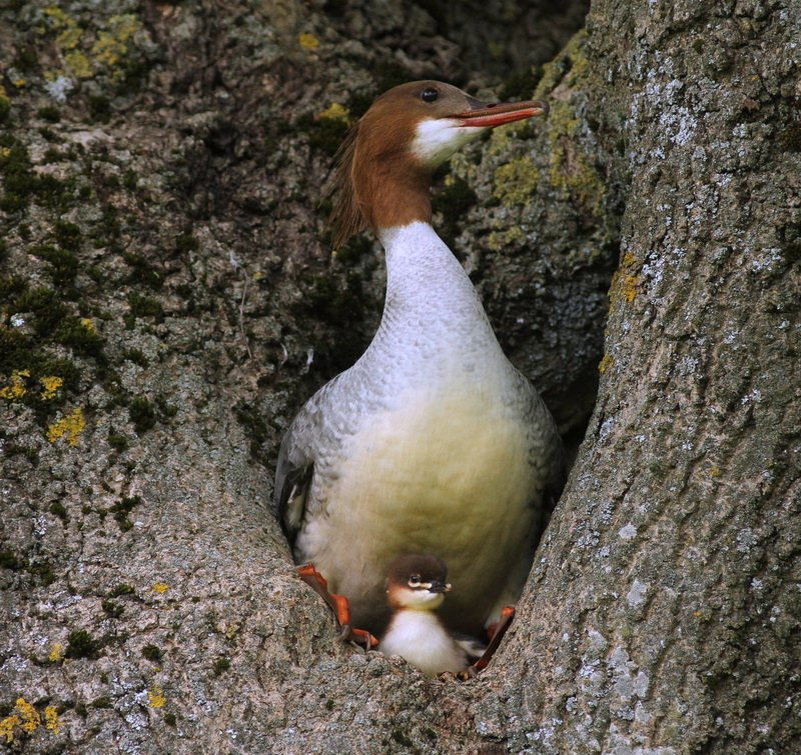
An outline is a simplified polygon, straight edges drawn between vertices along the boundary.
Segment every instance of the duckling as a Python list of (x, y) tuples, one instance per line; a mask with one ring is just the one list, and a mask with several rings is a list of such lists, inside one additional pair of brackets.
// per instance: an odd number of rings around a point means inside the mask
[(441, 559), (432, 555), (406, 554), (395, 559), (390, 566), (387, 582), (388, 602), (393, 613), (386, 631), (379, 641), (378, 650), (387, 656), (399, 655), (430, 677), (447, 671), (456, 674), (466, 670), (469, 662), (467, 653), (464, 648), (447, 630), (435, 612), (442, 604), (451, 586), (447, 581), (447, 567)]

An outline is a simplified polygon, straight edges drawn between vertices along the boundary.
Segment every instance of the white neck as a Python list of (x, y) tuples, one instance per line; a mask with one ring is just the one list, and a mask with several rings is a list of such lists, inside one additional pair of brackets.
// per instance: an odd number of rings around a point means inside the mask
[(380, 375), (380, 392), (388, 395), (409, 385), (446, 386), (443, 390), (450, 390), (453, 380), (463, 381), (468, 375), (479, 382), (489, 374), (496, 376), (512, 370), (501, 349), (471, 282), (458, 261), (428, 223), (416, 221), (407, 225), (380, 229), (379, 237), (385, 249), (387, 269), (387, 291), (381, 323), (370, 345), (355, 367), (365, 376)]
[(378, 236), (385, 250), (387, 270), (387, 307), (396, 305), (422, 307), (428, 311), (440, 308), (451, 317), (457, 315), (453, 305), (460, 306), (462, 315), (483, 314), (483, 310), (467, 275), (452, 253), (428, 223), (416, 220), (408, 225), (379, 229)]

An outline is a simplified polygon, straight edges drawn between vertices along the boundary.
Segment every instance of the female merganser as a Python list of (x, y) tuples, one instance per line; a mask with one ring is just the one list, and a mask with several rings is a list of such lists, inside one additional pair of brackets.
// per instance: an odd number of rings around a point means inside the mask
[(306, 404), (289, 427), (279, 453), (275, 483), (277, 508), (298, 562), (312, 561), (335, 591), (348, 597), (354, 624), (380, 633), (390, 615), (382, 595), (387, 568), (398, 555), (411, 552), (438, 553), (448, 564), (455, 591), (441, 613), (448, 628), (478, 636), (522, 590), (545, 513), (562, 488), (564, 469), (562, 446), (553, 419), (529, 381), (505, 358), (467, 274), (431, 226), (430, 180), (433, 170), (464, 144), (493, 127), (548, 112), (544, 101), (485, 105), (450, 85), (431, 80), (399, 85), (378, 98), (354, 128), (342, 148), (333, 221), (337, 246), (355, 232), (371, 227), (386, 251), (387, 289), (382, 321), (372, 342), (357, 363), (321, 388)]
[(434, 612), (444, 602), (444, 594), (452, 589), (448, 582), (445, 562), (433, 555), (404, 555), (395, 560), (390, 568), (387, 583), (388, 602), (393, 613), (386, 631), (379, 643), (378, 650), (386, 656), (399, 655), (430, 677), (447, 671), (455, 674), (467, 670), (468, 658), (463, 648), (449, 633)]

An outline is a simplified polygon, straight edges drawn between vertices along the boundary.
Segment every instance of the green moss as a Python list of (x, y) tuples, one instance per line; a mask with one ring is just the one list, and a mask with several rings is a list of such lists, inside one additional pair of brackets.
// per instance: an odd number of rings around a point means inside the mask
[(39, 109), (37, 112), (37, 116), (43, 120), (52, 123), (58, 123), (61, 117), (59, 109), (53, 105), (48, 105)]
[(196, 251), (199, 247), (199, 241), (195, 236), (190, 233), (182, 233), (175, 238), (175, 250), (180, 254), (185, 254), (191, 251)]
[(33, 466), (37, 466), (39, 462), (39, 456), (38, 451), (34, 448), (20, 444), (7, 442), (3, 448), (4, 455), (9, 459), (19, 455), (27, 459)]
[[(74, 391), (79, 383), (79, 372), (76, 366), (68, 360), (52, 357), (44, 347), (51, 338), (57, 341), (55, 336), (67, 315), (66, 307), (59, 302), (54, 292), (49, 289), (28, 289), (27, 284), (17, 276), (0, 277), (0, 299), (9, 313), (23, 313), (33, 329), (33, 334), (10, 327), (0, 327), (0, 374), (8, 376), (16, 370), (28, 370), (34, 380), (44, 376), (62, 377), (65, 389)], [(59, 399), (55, 397), (48, 405), (53, 406)]]
[(158, 271), (144, 256), (134, 253), (127, 252), (123, 254), (123, 261), (133, 269), (128, 277), (128, 282), (136, 284), (137, 283), (143, 284), (151, 288), (156, 289), (160, 288), (164, 282), (162, 276)]
[(149, 363), (145, 355), (140, 350), (133, 348), (124, 351), (121, 357), (125, 360), (130, 361), (142, 367), (147, 367)]
[(141, 649), (142, 656), (151, 662), (158, 663), (162, 660), (162, 650), (153, 644), (148, 644)]
[(79, 227), (74, 223), (62, 220), (59, 220), (55, 222), (53, 234), (54, 238), (60, 247), (65, 250), (76, 252), (80, 250), (82, 243), (82, 233)]
[(214, 672), (215, 676), (219, 676), (226, 671), (230, 669), (231, 664), (229, 659), (225, 657), (220, 657), (215, 661), (214, 666)]
[(45, 587), (50, 585), (57, 580), (56, 574), (51, 564), (46, 560), (28, 564), (28, 569), (29, 573), (38, 578)]
[(101, 602), (101, 606), (105, 613), (112, 618), (120, 618), (124, 612), (124, 608), (114, 601), (107, 599), (103, 599)]
[(23, 292), (16, 300), (14, 304), (15, 310), (19, 312), (32, 312), (34, 316), (32, 324), (36, 334), (42, 338), (47, 338), (53, 334), (61, 322), (67, 315), (68, 311), (54, 290), (45, 288), (35, 288)]
[(30, 253), (50, 263), (50, 275), (55, 286), (62, 287), (72, 287), (79, 266), (78, 259), (72, 252), (49, 245), (38, 245), (30, 248)]
[(24, 563), (11, 551), (7, 549), (0, 550), (0, 567), (14, 571), (18, 571), (24, 569)]
[(43, 156), (43, 163), (45, 164), (59, 162), (64, 159), (65, 154), (54, 148), (48, 148), (45, 152)]
[(124, 497), (110, 508), (109, 510), (113, 515), (119, 526), (122, 531), (129, 531), (134, 526), (129, 517), (130, 512), (137, 506), (143, 502), (140, 496), (134, 496), (132, 497)]
[(129, 407), (129, 417), (137, 434), (141, 434), (152, 428), (156, 423), (156, 413), (153, 405), (146, 397), (140, 396), (133, 399)]
[(91, 702), (91, 707), (98, 709), (110, 709), (112, 706), (112, 702), (110, 696), (100, 696)]
[(75, 659), (82, 658), (94, 658), (102, 646), (100, 642), (94, 639), (88, 631), (82, 629), (70, 632), (68, 639), (68, 646), (64, 657)]
[(174, 404), (170, 404), (163, 396), (156, 396), (156, 404), (162, 420), (171, 418), (177, 415), (178, 411), (178, 406)]
[(166, 725), (173, 727), (175, 727), (177, 723), (177, 719), (176, 714), (170, 712), (164, 713), (163, 719)]
[(129, 447), (129, 443), (127, 439), (124, 435), (110, 431), (108, 437), (109, 444), (113, 449), (119, 453), (124, 452)]
[(127, 169), (124, 174), (122, 183), (125, 188), (130, 191), (135, 191), (137, 187), (138, 181), (138, 177), (136, 172), (131, 169)]
[(414, 746), (414, 742), (406, 736), (404, 732), (399, 729), (395, 729), (391, 734), (391, 738), (396, 742), (404, 747), (408, 748), (412, 748)]
[(13, 63), (14, 67), (22, 71), (30, 72), (35, 71), (38, 67), (38, 58), (36, 49), (30, 45), (23, 45), (18, 50)]
[(0, 96), (0, 125), (4, 125), (11, 121), (11, 105), (10, 100), (6, 97)]
[(262, 413), (251, 402), (241, 402), (235, 406), (235, 415), (245, 430), (246, 434), (250, 441), (250, 452), (253, 458), (259, 459), (263, 443), (270, 437), (270, 429)]
[(52, 503), (49, 508), (49, 512), (59, 517), (64, 523), (68, 523), (68, 514), (66, 509), (64, 505), (60, 502), (57, 501)]
[(130, 316), (133, 318), (150, 317), (154, 317), (157, 323), (163, 321), (164, 312), (162, 306), (158, 300), (144, 296), (134, 291), (128, 295), (128, 301), (130, 308)]
[(100, 95), (90, 95), (88, 99), (88, 104), (91, 115), (97, 122), (105, 123), (110, 119), (112, 110), (111, 102), (106, 96)]
[(67, 181), (63, 182), (49, 174), (37, 174), (34, 170), (26, 147), (12, 136), (5, 134), (0, 137), (0, 171), (3, 175), (4, 193), (0, 200), (0, 209), (9, 212), (18, 212), (26, 209), (32, 201), (49, 208), (64, 210), (70, 202), (73, 183)]
[(135, 595), (135, 590), (131, 585), (124, 583), (119, 583), (109, 593), (111, 597), (118, 597), (128, 595)]
[(28, 285), (23, 276), (12, 275), (0, 275), (0, 300), (5, 302), (12, 298), (14, 298), (23, 293), (28, 289)]
[(63, 319), (54, 333), (54, 340), (59, 343), (68, 346), (77, 354), (84, 356), (91, 356), (104, 364), (106, 360), (104, 350), (105, 340), (90, 327), (82, 319), (70, 316)]

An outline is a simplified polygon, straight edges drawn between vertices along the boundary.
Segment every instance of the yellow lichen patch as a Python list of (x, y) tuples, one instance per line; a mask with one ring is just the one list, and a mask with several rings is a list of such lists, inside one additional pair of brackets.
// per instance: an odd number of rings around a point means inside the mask
[(96, 329), (91, 319), (87, 318), (81, 318), (80, 321), (81, 326), (85, 328), (90, 334), (94, 335), (98, 334), (97, 333)]
[(79, 406), (69, 414), (48, 427), (47, 436), (48, 440), (53, 443), (66, 436), (71, 446), (77, 446), (78, 438), (85, 428), (86, 422), (82, 411)]
[(721, 471), (720, 466), (714, 465), (709, 468), (708, 472), (709, 476), (715, 478), (721, 476)]
[(608, 354), (604, 354), (598, 366), (599, 373), (603, 374), (611, 367), (614, 362), (613, 358)]
[(351, 121), (349, 110), (341, 104), (334, 102), (327, 108), (316, 115), (320, 119), (325, 119), (339, 121), (349, 124)]
[(131, 14), (113, 15), (109, 20), (110, 31), (100, 31), (91, 49), (91, 53), (97, 62), (111, 67), (117, 64), (128, 52), (127, 42), (141, 27), (141, 23), (135, 15)]
[(59, 734), (61, 726), (61, 722), (57, 710), (54, 706), (47, 706), (44, 711), (45, 723), (46, 728), (55, 735)]
[(487, 245), (490, 250), (495, 251), (499, 251), (507, 246), (517, 243), (521, 243), (525, 241), (526, 237), (524, 231), (518, 226), (512, 226), (503, 231), (494, 231), (489, 234), (487, 238)]
[(44, 400), (48, 400), (54, 398), (57, 394), (58, 390), (63, 386), (63, 378), (56, 376), (45, 376), (40, 379), (43, 389), (40, 397)]
[(30, 371), (26, 370), (17, 370), (12, 373), (10, 381), (10, 385), (0, 387), (0, 398), (11, 400), (22, 398), (26, 394), (27, 390), (25, 383), (25, 379), (30, 377)]
[(640, 281), (639, 277), (631, 272), (631, 268), (636, 264), (636, 257), (632, 254), (627, 252), (622, 256), (620, 268), (613, 275), (609, 291), (610, 309), (612, 312), (618, 303), (622, 302), (627, 303), (633, 302), (637, 295), (637, 288)]
[(540, 174), (530, 157), (524, 156), (499, 167), (496, 171), (493, 180), (493, 197), (499, 200), (506, 205), (528, 205), (531, 201), (535, 190), (540, 180)]
[(298, 44), (305, 49), (314, 49), (319, 47), (320, 43), (319, 39), (313, 34), (309, 33), (304, 33), (298, 36)]
[[(7, 158), (11, 153), (11, 149), (7, 147), (2, 147), (0, 150), (0, 158)], [(8, 101), (8, 98), (0, 95), (0, 101), (4, 100)]]
[(167, 584), (162, 582), (157, 582), (153, 584), (152, 589), (155, 593), (162, 594), (168, 591), (171, 587)]
[(151, 707), (156, 708), (161, 708), (165, 706), (166, 698), (163, 689), (158, 684), (154, 684), (152, 688), (148, 692), (148, 700)]
[(87, 56), (80, 50), (73, 50), (68, 52), (64, 56), (64, 60), (71, 74), (78, 78), (89, 78), (93, 76), (94, 72), (91, 62)]
[(56, 41), (59, 46), (66, 50), (74, 51), (77, 48), (84, 31), (73, 21), (70, 21), (64, 29), (59, 34)]
[(636, 297), (636, 288), (639, 281), (638, 277), (633, 275), (626, 275), (622, 277), (622, 297), (624, 301), (629, 302), (633, 301)]
[(64, 648), (62, 643), (57, 642), (53, 646), (47, 659), (52, 663), (57, 663), (63, 660), (64, 654)]
[(14, 715), (10, 715), (0, 720), (0, 737), (5, 737), (8, 744), (14, 740), (14, 729), (22, 723), (18, 716)]
[(21, 727), (25, 732), (30, 733), (34, 731), (39, 725), (41, 721), (41, 717), (32, 704), (28, 703), (24, 698), (21, 697), (16, 700), (16, 708), (21, 718)]

